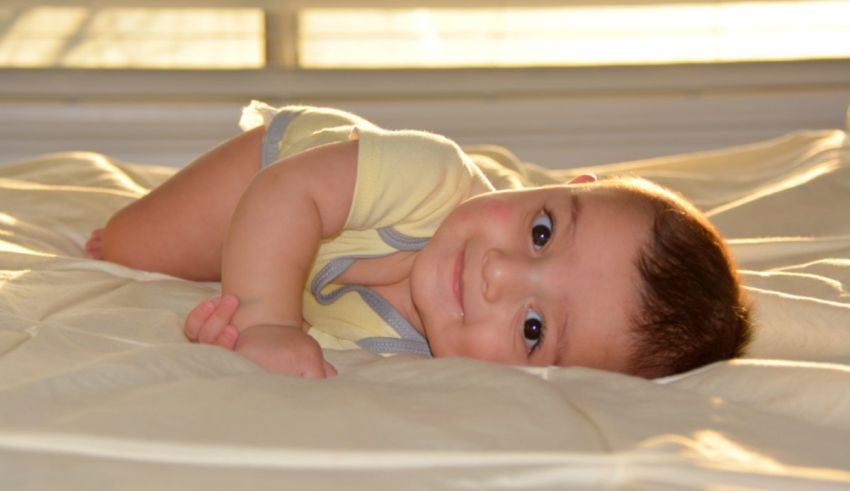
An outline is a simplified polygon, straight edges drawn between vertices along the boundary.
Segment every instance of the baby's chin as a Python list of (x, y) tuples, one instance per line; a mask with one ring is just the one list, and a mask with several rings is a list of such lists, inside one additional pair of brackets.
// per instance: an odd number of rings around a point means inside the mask
[(429, 347), (433, 358), (466, 357), (459, 350), (445, 342), (444, 340), (434, 340), (429, 338)]
[(475, 359), (485, 361), (491, 361), (486, 353), (475, 352), (480, 350), (471, 349), (470, 347), (447, 342), (444, 339), (443, 342), (434, 342), (430, 344), (431, 353), (433, 358), (458, 358)]

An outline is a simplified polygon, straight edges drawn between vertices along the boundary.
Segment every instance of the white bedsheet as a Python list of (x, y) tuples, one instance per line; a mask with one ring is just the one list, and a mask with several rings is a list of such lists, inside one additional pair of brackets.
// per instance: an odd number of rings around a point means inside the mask
[[(217, 287), (81, 258), (85, 236), (115, 210), (167, 177), (169, 169), (121, 164), (96, 154), (64, 153), (0, 167), (0, 489), (489, 489), (848, 489), (850, 485), (850, 299), (846, 290), (850, 275), (850, 144), (844, 131), (803, 132), (747, 147), (593, 168), (597, 174), (632, 172), (680, 189), (706, 211), (729, 238), (755, 302), (758, 332), (749, 358), (721, 363), (657, 382), (580, 368), (521, 369), (459, 359), (380, 358), (363, 352), (327, 352), (341, 375), (321, 382), (269, 375), (232, 352), (185, 342), (180, 327), (186, 312)], [(546, 172), (524, 165), (520, 170), (530, 182), (547, 182), (583, 171)]]

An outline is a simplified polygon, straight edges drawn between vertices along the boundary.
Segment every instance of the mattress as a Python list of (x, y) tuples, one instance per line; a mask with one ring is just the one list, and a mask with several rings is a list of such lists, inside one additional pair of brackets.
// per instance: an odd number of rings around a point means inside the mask
[(582, 172), (640, 175), (679, 190), (703, 209), (728, 239), (753, 302), (757, 332), (748, 356), (655, 381), (583, 368), (521, 368), (463, 359), (425, 359), (404, 355), (383, 357), (360, 351), (326, 351), (341, 374), (324, 382), (269, 374), (231, 351), (188, 343), (181, 334), (182, 319), (194, 305), (217, 290), (218, 284), (193, 282), (83, 258), (83, 244), (91, 229), (102, 225), (113, 212), (166, 179), (174, 169), (122, 163), (100, 154), (68, 152), (0, 165), (0, 489), (334, 489), (848, 489), (850, 485), (850, 244), (850, 141), (844, 130), (799, 132), (747, 146), (581, 169), (547, 170), (520, 161), (502, 149), (481, 146), (468, 150), (508, 183), (556, 183)]

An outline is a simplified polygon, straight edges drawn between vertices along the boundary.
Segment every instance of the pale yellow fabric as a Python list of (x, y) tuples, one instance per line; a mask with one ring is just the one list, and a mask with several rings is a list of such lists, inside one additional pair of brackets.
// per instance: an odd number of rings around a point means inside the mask
[[(384, 130), (356, 115), (335, 109), (300, 106), (287, 106), (279, 110), (300, 112), (289, 124), (279, 145), (280, 159), (320, 145), (352, 139), (359, 139), (357, 173), (352, 205), (342, 234), (321, 244), (303, 295), (303, 316), (312, 326), (310, 333), (326, 348), (357, 348), (355, 342), (363, 337), (378, 336), (398, 337), (395, 331), (388, 325), (355, 293), (346, 294), (330, 305), (320, 305), (308, 289), (315, 275), (333, 259), (344, 256), (370, 257), (387, 255), (397, 251), (379, 237), (377, 230), (386, 226), (410, 237), (429, 238), (449, 212), (470, 197), (493, 189), (486, 177), (471, 159), (452, 141), (440, 135), (416, 130)], [(278, 110), (254, 101), (247, 111), (261, 114), (263, 122), (269, 123)], [(332, 284), (325, 288), (325, 293), (339, 287)]]

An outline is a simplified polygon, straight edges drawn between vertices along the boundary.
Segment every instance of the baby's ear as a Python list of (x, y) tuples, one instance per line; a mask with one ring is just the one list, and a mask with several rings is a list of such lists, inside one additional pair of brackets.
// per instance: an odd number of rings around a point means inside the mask
[(592, 174), (583, 174), (578, 176), (574, 177), (568, 181), (568, 184), (575, 184), (592, 183), (597, 181), (596, 175)]

